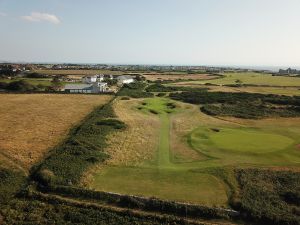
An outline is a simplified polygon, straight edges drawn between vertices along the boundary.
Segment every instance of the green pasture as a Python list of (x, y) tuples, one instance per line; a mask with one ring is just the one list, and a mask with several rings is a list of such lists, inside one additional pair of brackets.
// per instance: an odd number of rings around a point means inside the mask
[[(150, 197), (153, 196), (165, 199), (211, 205), (226, 206), (230, 192), (223, 176), (219, 175), (217, 171), (221, 168), (240, 166), (253, 166), (257, 167), (274, 166), (294, 166), (300, 164), (300, 151), (296, 147), (300, 142), (300, 128), (297, 127), (283, 128), (276, 126), (268, 126), (260, 128), (254, 127), (252, 128), (233, 123), (232, 126), (226, 125), (223, 120), (216, 119), (211, 122), (207, 121), (203, 121), (203, 125), (190, 132), (185, 139), (192, 150), (196, 151), (201, 156), (199, 160), (187, 162), (173, 161), (173, 153), (170, 148), (170, 133), (171, 129), (170, 120), (170, 116), (180, 113), (186, 113), (185, 109), (181, 108), (179, 104), (166, 98), (150, 98), (138, 104), (134, 110), (138, 110), (142, 113), (152, 114), (159, 117), (161, 122), (160, 135), (160, 140), (155, 161), (145, 162), (141, 165), (137, 166), (103, 166), (95, 175), (91, 187), (99, 190), (127, 194), (146, 196)], [(172, 103), (177, 106), (171, 108), (169, 103)]]
[(258, 85), (279, 86), (300, 86), (300, 77), (277, 76), (273, 76), (270, 74), (266, 74), (250, 72), (245, 72), (241, 73), (225, 73), (224, 76), (226, 77), (214, 79), (207, 81), (200, 81), (202, 80), (196, 81), (191, 81), (188, 83), (193, 84), (203, 84), (208, 83), (221, 85), (236, 84), (239, 79), (241, 85), (242, 84), (249, 84)]

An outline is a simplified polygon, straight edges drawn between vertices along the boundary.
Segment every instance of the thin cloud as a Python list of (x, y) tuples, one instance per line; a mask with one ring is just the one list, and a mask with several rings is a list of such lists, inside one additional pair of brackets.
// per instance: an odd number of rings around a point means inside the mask
[(7, 16), (7, 14), (3, 12), (0, 12), (0, 16), (3, 17)]
[(55, 15), (51, 14), (37, 12), (33, 12), (29, 15), (20, 17), (24, 20), (31, 22), (43, 22), (43, 21), (55, 24), (60, 24), (61, 22), (59, 18)]

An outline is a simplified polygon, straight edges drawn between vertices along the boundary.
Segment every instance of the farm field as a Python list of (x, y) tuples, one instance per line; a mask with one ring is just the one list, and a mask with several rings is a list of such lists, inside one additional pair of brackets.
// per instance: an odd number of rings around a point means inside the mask
[(146, 79), (151, 81), (162, 80), (176, 80), (180, 79), (185, 80), (208, 80), (217, 78), (217, 76), (208, 74), (164, 74), (155, 73), (151, 74), (143, 74), (143, 75)]
[(200, 81), (202, 80), (185, 82), (185, 84), (202, 84), (209, 83), (213, 84), (222, 85), (236, 84), (237, 79), (238, 80), (243, 84), (263, 85), (274, 86), (283, 86), (300, 87), (300, 78), (298, 77), (275, 76), (273, 76), (270, 74), (263, 74), (251, 72), (246, 72), (248, 73), (224, 73), (225, 77), (211, 80), (207, 81)]
[(250, 86), (237, 87), (219, 86), (208, 85), (198, 84), (192, 84), (189, 82), (180, 82), (176, 83), (170, 84), (170, 86), (195, 87), (193, 88), (209, 88), (209, 91), (226, 92), (242, 92), (255, 93), (270, 94), (285, 95), (289, 96), (300, 95), (300, 87), (270, 87)]
[(78, 76), (93, 75), (101, 73), (104, 73), (116, 75), (121, 75), (122, 73), (121, 71), (117, 71), (103, 70), (67, 70), (54, 70), (51, 69), (47, 70), (38, 70), (32, 71), (40, 74), (51, 75), (70, 75), (70, 76), (74, 75)]
[[(144, 100), (130, 100), (130, 107), (126, 107), (127, 114), (138, 113), (145, 118), (159, 118), (160, 124), (160, 132), (150, 138), (159, 138), (159, 146), (151, 146), (151, 152), (156, 151), (156, 155), (138, 163), (126, 164), (117, 162), (101, 166), (94, 174), (90, 187), (98, 190), (152, 197), (153, 196), (164, 199), (196, 203), (211, 206), (228, 206), (229, 188), (220, 175), (218, 175), (220, 170), (235, 167), (250, 167), (271, 168), (275, 167), (290, 168), (297, 168), (300, 164), (299, 142), (300, 138), (300, 119), (283, 118), (256, 120), (249, 120), (230, 118), (222, 118), (212, 117), (201, 113), (197, 106), (173, 101), (163, 98), (152, 98)], [(138, 148), (131, 148), (130, 155), (137, 151), (141, 154), (147, 154), (149, 150), (143, 152)], [(145, 134), (145, 138), (150, 137)], [(112, 158), (117, 157), (119, 153)]]
[(111, 96), (77, 95), (41, 94), (0, 94), (1, 105), (0, 112), (1, 119), (0, 124), (0, 158), (8, 164), (16, 164), (26, 170), (43, 157), (49, 149), (53, 147), (65, 138), (70, 128), (81, 121), (86, 115), (92, 111), (94, 107), (107, 103), (111, 98)]

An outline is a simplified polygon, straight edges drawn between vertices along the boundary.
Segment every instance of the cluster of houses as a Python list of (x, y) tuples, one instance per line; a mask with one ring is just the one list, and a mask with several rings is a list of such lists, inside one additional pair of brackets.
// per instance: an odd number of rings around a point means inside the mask
[(116, 76), (108, 75), (104, 75), (100, 74), (102, 75), (84, 76), (82, 79), (82, 83), (80, 84), (66, 84), (64, 90), (69, 93), (98, 93), (107, 92), (111, 91), (106, 82), (103, 82), (107, 79), (112, 80), (116, 79), (118, 86), (122, 86), (123, 84), (127, 84), (131, 83), (135, 81), (133, 76), (128, 75)]

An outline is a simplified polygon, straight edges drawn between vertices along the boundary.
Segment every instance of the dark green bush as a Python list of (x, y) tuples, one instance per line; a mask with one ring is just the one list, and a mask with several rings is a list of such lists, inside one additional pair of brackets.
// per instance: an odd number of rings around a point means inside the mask
[(166, 93), (159, 93), (158, 92), (157, 97), (162, 97), (166, 96)]
[(9, 83), (6, 88), (7, 90), (21, 92), (32, 91), (36, 89), (36, 87), (35, 86), (30, 84), (24, 80), (20, 80), (18, 81), (14, 81)]
[(153, 114), (159, 114), (159, 112), (155, 111), (157, 110), (149, 109), (149, 111)]
[(205, 104), (201, 107), (201, 111), (209, 115), (232, 116), (242, 118), (250, 118), (248, 119), (261, 118), (270, 116), (274, 116), (291, 117), (300, 116), (300, 97), (296, 96), (292, 97), (286, 96), (273, 95), (269, 95), (250, 93), (237, 93), (215, 92), (183, 92), (181, 93), (172, 93), (168, 96), (172, 99), (194, 104)]
[(25, 175), (20, 172), (14, 171), (10, 169), (2, 168), (0, 168), (0, 205), (9, 202), (26, 183), (26, 179)]
[(148, 92), (167, 92), (184, 91), (206, 91), (209, 89), (205, 88), (196, 88), (180, 86), (167, 86), (161, 84), (161, 83), (158, 83), (150, 85), (146, 88), (147, 93)]
[(104, 120), (99, 121), (98, 120), (97, 125), (101, 125), (110, 126), (114, 128), (115, 129), (122, 129), (126, 128), (126, 124), (124, 122), (114, 119), (106, 119)]
[(133, 82), (135, 83), (126, 84), (123, 86), (117, 94), (119, 96), (126, 96), (134, 98), (145, 98), (151, 97), (155, 96), (151, 93), (145, 92), (144, 89), (146, 87), (146, 83), (140, 82)]

